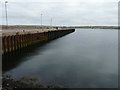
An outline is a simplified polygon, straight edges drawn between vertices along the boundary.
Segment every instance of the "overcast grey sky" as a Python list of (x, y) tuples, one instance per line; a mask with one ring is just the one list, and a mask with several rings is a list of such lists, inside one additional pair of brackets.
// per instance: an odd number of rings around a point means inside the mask
[[(7, 3), (8, 9), (8, 23), (11, 25), (31, 25), (41, 25), (41, 12), (43, 15), (43, 24), (46, 25), (50, 25), (50, 20), (52, 17), (53, 21), (53, 25), (60, 25), (64, 26), (77, 25), (118, 25), (118, 0), (28, 0), (8, 0), (8, 5)], [(4, 0), (1, 2), (0, 11), (2, 11), (2, 15), (0, 18), (1, 24), (5, 24), (5, 13), (4, 4)]]

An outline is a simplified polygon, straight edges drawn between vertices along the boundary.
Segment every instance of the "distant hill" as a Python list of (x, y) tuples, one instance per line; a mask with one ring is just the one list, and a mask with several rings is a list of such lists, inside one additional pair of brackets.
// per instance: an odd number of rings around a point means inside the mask
[[(120, 29), (120, 27), (116, 26), (71, 26), (71, 28), (85, 28), (98, 29)], [(69, 28), (70, 28), (70, 27), (69, 26)]]

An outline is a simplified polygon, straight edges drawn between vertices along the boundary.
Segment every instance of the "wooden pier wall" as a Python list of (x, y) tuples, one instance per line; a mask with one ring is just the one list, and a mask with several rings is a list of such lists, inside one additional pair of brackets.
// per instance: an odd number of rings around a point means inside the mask
[(33, 33), (23, 34), (16, 33), (16, 35), (14, 35), (2, 36), (2, 54), (4, 54), (10, 52), (15, 51), (24, 47), (26, 47), (33, 44), (40, 42), (44, 42), (54, 39), (58, 38), (67, 34), (71, 33), (75, 31), (75, 29), (70, 29), (66, 30), (59, 30), (44, 32)]

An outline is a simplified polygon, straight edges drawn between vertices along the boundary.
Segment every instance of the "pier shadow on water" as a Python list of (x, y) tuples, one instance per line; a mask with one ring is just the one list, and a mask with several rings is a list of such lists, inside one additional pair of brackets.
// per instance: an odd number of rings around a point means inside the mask
[(50, 41), (47, 42), (34, 44), (35, 45), (31, 45), (27, 47), (25, 47), (16, 51), (4, 54), (3, 56), (2, 54), (2, 69), (3, 73), (8, 71), (12, 69), (17, 67), (18, 65), (28, 59), (25, 59), (29, 57), (32, 55), (33, 56), (37, 54), (38, 49), (38, 47), (40, 52), (40, 49), (42, 53), (43, 48), (42, 47), (46, 45), (46, 44), (52, 42)]

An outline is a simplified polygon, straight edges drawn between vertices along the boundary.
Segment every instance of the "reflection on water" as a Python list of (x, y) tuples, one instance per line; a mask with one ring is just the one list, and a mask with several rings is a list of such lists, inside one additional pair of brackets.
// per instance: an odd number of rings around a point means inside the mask
[[(26, 48), (26, 47), (20, 50), (10, 53), (6, 54), (2, 56), (3, 62), (2, 60), (3, 66), (3, 72), (6, 72), (12, 69), (13, 68), (17, 67), (19, 64), (27, 60), (30, 60), (26, 58), (28, 58), (35, 55), (37, 52), (36, 53), (38, 47), (40, 50), (40, 46), (41, 47), (47, 43), (42, 44), (38, 43), (40, 44), (37, 44), (30, 46)], [(42, 47), (41, 50), (42, 52)]]
[(75, 32), (70, 34), (52, 41), (42, 45), (38, 44), (22, 50), (10, 56), (10, 55), (6, 57), (3, 57), (3, 69), (5, 74), (9, 74), (18, 79), (19, 78), (26, 76), (33, 76), (40, 77), (42, 81), (47, 82), (49, 82), (48, 83), (52, 81), (57, 83), (66, 87), (85, 88), (117, 88), (118, 86), (118, 44), (117, 35), (118, 31), (116, 30), (103, 30), (95, 29), (97, 30), (89, 29), (79, 29)]

